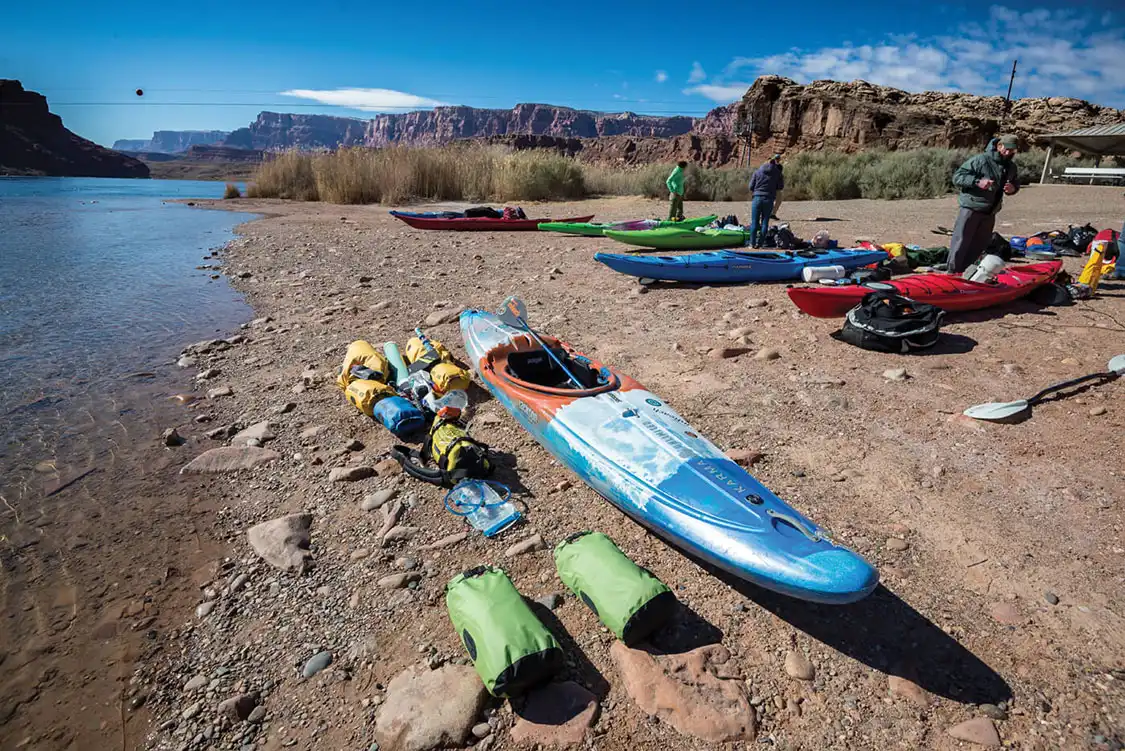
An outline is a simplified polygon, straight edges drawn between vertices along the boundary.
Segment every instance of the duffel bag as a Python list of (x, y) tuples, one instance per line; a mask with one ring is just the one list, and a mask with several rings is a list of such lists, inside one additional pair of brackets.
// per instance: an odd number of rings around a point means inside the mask
[(894, 353), (908, 353), (914, 350), (931, 347), (938, 342), (945, 312), (935, 306), (917, 302), (893, 293), (874, 291), (865, 296), (858, 306), (849, 311), (841, 330), (831, 334), (834, 338), (867, 350)]

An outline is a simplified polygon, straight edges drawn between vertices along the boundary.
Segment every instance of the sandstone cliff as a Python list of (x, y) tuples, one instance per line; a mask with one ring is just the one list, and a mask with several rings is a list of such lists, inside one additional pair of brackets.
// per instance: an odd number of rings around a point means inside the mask
[(772, 151), (835, 150), (849, 152), (879, 147), (896, 150), (926, 147), (981, 148), (1001, 130), (1018, 134), (1026, 146), (1044, 145), (1042, 136), (1088, 126), (1125, 121), (1125, 112), (1072, 98), (1030, 98), (1014, 100), (1005, 118), (1003, 97), (939, 92), (910, 93), (861, 81), (850, 82), (818, 81), (805, 85), (777, 76), (761, 76), (736, 106), (735, 126), (752, 132), (755, 158)]
[(482, 138), (519, 134), (577, 138), (621, 136), (664, 138), (686, 134), (692, 130), (694, 119), (686, 116), (663, 117), (628, 113), (599, 113), (538, 104), (521, 104), (511, 109), (481, 109), (469, 107), (440, 107), (427, 111), (380, 115), (370, 120), (314, 115), (298, 115), (264, 112), (248, 127), (234, 131), (222, 142), (228, 146), (265, 150), (296, 148), (306, 150), (331, 149), (343, 146), (383, 147), (388, 145), (431, 146), (467, 138)]
[(102, 147), (67, 130), (58, 116), (50, 113), (45, 97), (35, 92), (25, 90), (19, 81), (0, 79), (0, 174), (99, 177), (149, 177), (149, 169), (139, 160)]
[(195, 145), (209, 145), (221, 143), (230, 132), (217, 130), (195, 131), (155, 131), (151, 139), (146, 140), (126, 139), (121, 139), (114, 142), (113, 149), (121, 151), (131, 151), (174, 154), (186, 152), (189, 148)]

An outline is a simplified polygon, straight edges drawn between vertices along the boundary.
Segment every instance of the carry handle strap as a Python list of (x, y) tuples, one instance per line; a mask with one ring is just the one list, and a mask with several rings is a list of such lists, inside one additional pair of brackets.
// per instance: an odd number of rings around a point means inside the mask
[(391, 450), (391, 456), (399, 462), (404, 472), (417, 479), (434, 484), (442, 485), (444, 481), (443, 473), (438, 469), (427, 469), (422, 462), (422, 457), (420, 453), (406, 446), (396, 445)]

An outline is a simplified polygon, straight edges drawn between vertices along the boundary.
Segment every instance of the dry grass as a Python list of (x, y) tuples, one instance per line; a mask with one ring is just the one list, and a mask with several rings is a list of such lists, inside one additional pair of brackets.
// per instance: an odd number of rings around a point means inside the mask
[(240, 198), (242, 194), (237, 185), (228, 182), (225, 186), (223, 197), (225, 199), (231, 199)]
[[(665, 180), (672, 165), (656, 164), (626, 169), (581, 164), (573, 159), (545, 151), (511, 151), (498, 147), (455, 144), (437, 148), (396, 147), (381, 149), (347, 148), (321, 155), (289, 151), (260, 164), (246, 193), (251, 197), (271, 197), (348, 204), (402, 204), (414, 201), (520, 201), (570, 200), (596, 195), (641, 195), (653, 198), (667, 197)], [(906, 152), (868, 151), (855, 154), (809, 152), (796, 154), (785, 162), (787, 200), (910, 199), (937, 197), (953, 191), (951, 176), (956, 167), (975, 152), (962, 150), (921, 149)], [(744, 168), (709, 169), (690, 166), (684, 183), (688, 201), (740, 201), (749, 199), (747, 184), (752, 170)], [(1032, 151), (1017, 157), (1022, 181), (1037, 181), (1044, 153)], [(1057, 170), (1083, 161), (1058, 156), (1053, 167)]]

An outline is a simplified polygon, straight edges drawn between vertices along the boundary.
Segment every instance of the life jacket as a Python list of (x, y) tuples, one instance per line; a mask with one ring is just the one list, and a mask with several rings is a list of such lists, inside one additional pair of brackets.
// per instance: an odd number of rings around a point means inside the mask
[(472, 438), (459, 422), (439, 415), (435, 419), (425, 442), (420, 451), (406, 446), (395, 446), (391, 453), (407, 474), (424, 481), (449, 487), (466, 478), (482, 479), (492, 474), (493, 466), (488, 446)]

